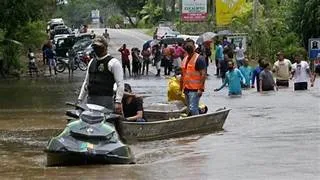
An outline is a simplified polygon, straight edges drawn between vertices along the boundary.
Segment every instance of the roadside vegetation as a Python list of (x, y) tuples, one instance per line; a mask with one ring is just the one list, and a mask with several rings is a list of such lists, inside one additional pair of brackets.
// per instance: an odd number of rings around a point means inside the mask
[(100, 11), (100, 15), (101, 17), (100, 22), (103, 24), (109, 24), (109, 22), (114, 23), (121, 22), (119, 21), (123, 22), (123, 19), (120, 13), (119, 9), (113, 0), (69, 0), (67, 5), (60, 6), (58, 7), (54, 14), (54, 17), (60, 17), (64, 19), (65, 23), (76, 28), (78, 28), (82, 25), (91, 23), (91, 11), (94, 10), (98, 9)]
[(44, 41), (47, 37), (45, 30), (46, 23), (45, 19), (47, 19), (54, 10), (55, 6), (55, 2), (48, 0), (37, 1), (31, 0), (4, 0), (6, 1), (1, 1), (0, 6), (1, 9), (0, 14), (0, 60), (0, 71), (2, 76), (9, 75), (14, 75), (19, 76), (24, 67), (25, 61), (23, 61), (23, 56), (26, 52), (28, 48), (39, 48)]
[(256, 52), (253, 56), (263, 57), (270, 61), (274, 61), (274, 56), (278, 50), (283, 50), (286, 56), (290, 57), (297, 52), (307, 55), (306, 51), (308, 47), (308, 39), (312, 37), (319, 37), (320, 33), (320, 3), (316, 0), (260, 0), (257, 8), (256, 25), (254, 25), (253, 8), (253, 2), (247, 2), (246, 6), (244, 6), (239, 17), (234, 17), (230, 29), (234, 32), (248, 33), (249, 41), (249, 52)]

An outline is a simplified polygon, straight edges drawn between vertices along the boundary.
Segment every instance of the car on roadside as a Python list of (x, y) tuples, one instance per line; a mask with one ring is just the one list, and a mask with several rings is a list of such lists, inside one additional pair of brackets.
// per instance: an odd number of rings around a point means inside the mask
[(182, 44), (184, 43), (184, 39), (183, 38), (173, 37), (167, 37), (162, 39), (161, 39), (159, 43), (162, 44), (173, 45), (181, 43)]
[(71, 28), (68, 27), (64, 25), (58, 25), (60, 26), (56, 26), (50, 33), (50, 39), (55, 39), (53, 38), (57, 35), (69, 35), (73, 33), (71, 29)]
[(47, 33), (48, 33), (53, 30), (55, 30), (53, 29), (57, 26), (60, 26), (65, 25), (65, 24), (62, 18), (53, 18), (55, 19), (51, 19), (47, 24)]
[(66, 53), (70, 50), (72, 49), (76, 52), (85, 50), (88, 47), (92, 44), (92, 40), (90, 34), (83, 34), (76, 36), (73, 34), (65, 36), (63, 36), (59, 37), (55, 42), (55, 47), (56, 55), (60, 57), (67, 57)]
[(91, 47), (91, 45), (93, 40), (91, 39), (80, 39), (82, 40), (78, 40), (72, 47), (72, 49), (76, 52), (83, 51), (88, 48), (89, 50)]
[[(195, 43), (199, 37), (200, 36), (190, 35), (179, 35), (176, 37), (181, 38), (185, 39), (183, 40), (192, 39)], [(195, 44), (196, 49), (198, 46), (198, 44)]]
[(170, 27), (160, 26), (162, 27), (157, 27), (154, 33), (154, 35), (153, 39), (162, 40), (160, 39), (172, 37), (177, 37), (180, 33), (177, 31), (173, 31)]
[(65, 36), (61, 37), (57, 39), (56, 38), (55, 44), (55, 48), (56, 56), (59, 57), (67, 57), (67, 53), (72, 47), (75, 43), (75, 39), (74, 36)]
[(57, 44), (58, 42), (58, 40), (67, 38), (71, 35), (67, 34), (58, 34), (60, 35), (55, 35), (53, 39), (54, 44)]

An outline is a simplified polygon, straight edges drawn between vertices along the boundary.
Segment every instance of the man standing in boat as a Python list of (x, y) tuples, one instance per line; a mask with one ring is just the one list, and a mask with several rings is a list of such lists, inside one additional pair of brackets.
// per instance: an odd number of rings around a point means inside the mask
[(204, 91), (206, 75), (206, 65), (204, 57), (195, 52), (195, 44), (193, 40), (189, 39), (187, 39), (184, 47), (187, 53), (187, 55), (184, 59), (181, 66), (182, 72), (182, 76), (180, 80), (180, 87), (183, 92), (184, 92), (190, 116), (191, 115), (198, 115), (199, 113), (199, 101), (201, 96)]
[[(108, 54), (107, 50), (108, 46), (107, 40), (102, 36), (97, 36), (93, 41), (92, 45), (95, 56), (90, 62), (88, 66), (88, 70), (78, 98), (78, 103), (82, 103), (87, 95), (87, 103), (95, 104), (103, 106), (109, 109), (114, 109), (116, 113), (122, 114), (122, 99), (124, 91), (124, 87), (122, 67), (120, 61)], [(114, 93), (113, 91), (114, 83), (117, 85), (117, 89), (115, 98), (113, 97)]]

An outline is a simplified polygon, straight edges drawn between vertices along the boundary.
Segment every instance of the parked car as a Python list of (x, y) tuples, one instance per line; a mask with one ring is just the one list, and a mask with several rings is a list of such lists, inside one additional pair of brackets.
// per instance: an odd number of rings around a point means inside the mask
[(50, 33), (50, 38), (53, 39), (54, 39), (54, 36), (57, 35), (65, 34), (68, 35), (72, 34), (72, 30), (68, 27), (64, 25), (58, 25), (60, 26), (55, 26), (54, 28)]
[(56, 40), (58, 41), (55, 41), (55, 46), (56, 46), (55, 50), (57, 58), (58, 57), (67, 57), (67, 52), (72, 48), (76, 41), (77, 40), (73, 37), (75, 36), (67, 36), (65, 37), (61, 37)]
[(53, 30), (54, 30), (55, 27), (58, 26), (64, 25), (64, 22), (62, 18), (53, 18), (55, 19), (51, 19), (47, 24), (47, 33), (48, 33)]
[(92, 42), (92, 39), (80, 39), (82, 40), (78, 40), (72, 47), (72, 49), (76, 52), (83, 51), (87, 48), (91, 46)]
[(154, 33), (154, 35), (153, 39), (162, 40), (160, 39), (171, 37), (175, 37), (180, 34), (179, 32), (175, 31), (174, 31), (169, 27), (157, 27)]
[(173, 37), (166, 37), (168, 38), (164, 38), (160, 40), (160, 44), (164, 44), (171, 45), (180, 43), (184, 43), (184, 39), (183, 38)]
[[(192, 39), (195, 43), (199, 37), (200, 36), (188, 35), (179, 35), (176, 37), (181, 38), (185, 39), (184, 40), (188, 39)], [(198, 44), (195, 44), (196, 49), (198, 46)]]
[(58, 36), (57, 40), (55, 42), (56, 48), (55, 52), (56, 51), (57, 56), (62, 57), (66, 57), (66, 54), (69, 50), (74, 49), (78, 52), (83, 50), (90, 46), (92, 43), (91, 35), (89, 34), (81, 34), (77, 36), (76, 36), (73, 34), (65, 36), (58, 37), (60, 35), (55, 35)]

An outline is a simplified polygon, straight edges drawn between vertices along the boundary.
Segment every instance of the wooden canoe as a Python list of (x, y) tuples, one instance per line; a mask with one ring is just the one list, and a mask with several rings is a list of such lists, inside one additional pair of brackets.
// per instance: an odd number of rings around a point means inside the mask
[(125, 137), (128, 142), (145, 141), (169, 138), (200, 133), (216, 131), (222, 130), (224, 124), (227, 117), (229, 113), (230, 109), (223, 109), (215, 112), (193, 116), (187, 117), (161, 120), (144, 122), (123, 122), (123, 132)]

